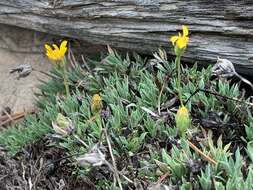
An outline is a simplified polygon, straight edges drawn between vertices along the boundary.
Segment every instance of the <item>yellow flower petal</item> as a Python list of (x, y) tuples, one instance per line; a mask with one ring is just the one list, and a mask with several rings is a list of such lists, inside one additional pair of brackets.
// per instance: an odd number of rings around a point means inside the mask
[(59, 52), (59, 56), (63, 58), (67, 50), (67, 48), (65, 47), (63, 48), (61, 48)]
[(172, 42), (173, 46), (176, 46), (176, 49), (185, 49), (188, 43), (189, 38), (188, 35), (189, 34), (188, 27), (184, 25), (182, 27), (182, 32), (183, 30), (182, 34), (180, 31), (176, 37), (176, 35), (171, 37), (170, 40)]
[(45, 44), (45, 49), (48, 51), (52, 52), (53, 51), (51, 47), (49, 45)]
[(49, 52), (47, 52), (46, 55), (50, 58), (51, 57), (51, 53)]
[(174, 46), (175, 42), (179, 39), (179, 36), (172, 36), (170, 39), (170, 40)]
[(183, 49), (186, 48), (188, 41), (189, 38), (187, 37), (182, 37), (178, 39), (176, 43), (176, 44), (179, 49)]
[(55, 61), (57, 58), (53, 55), (55, 54), (47, 54), (48, 58), (51, 60)]
[(182, 27), (183, 32), (183, 36), (186, 36), (184, 37), (188, 36), (189, 32), (188, 31), (188, 27), (184, 25)]
[(59, 51), (60, 57), (62, 57), (63, 58), (67, 50), (67, 41), (65, 40), (61, 43), (60, 48), (60, 53)]
[(55, 61), (62, 61), (64, 58), (65, 54), (67, 50), (67, 41), (65, 40), (61, 43), (60, 47), (55, 44), (52, 45), (52, 47), (46, 44), (45, 43), (46, 54), (50, 60)]
[(55, 44), (53, 44), (54, 50), (55, 50), (59, 51), (59, 47)]
[(64, 49), (67, 48), (67, 41), (66, 40), (62, 41), (62, 42), (60, 46), (60, 50), (64, 48)]

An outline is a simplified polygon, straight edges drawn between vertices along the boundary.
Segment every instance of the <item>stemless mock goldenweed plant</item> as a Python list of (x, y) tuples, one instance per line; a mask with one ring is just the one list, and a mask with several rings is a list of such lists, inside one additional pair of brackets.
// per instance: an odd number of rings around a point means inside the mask
[(60, 72), (62, 72), (64, 83), (65, 88), (67, 96), (71, 95), (70, 94), (68, 81), (67, 70), (66, 64), (67, 64), (66, 60), (65, 55), (67, 51), (67, 43), (69, 43), (65, 40), (61, 42), (60, 47), (59, 47), (55, 44), (52, 45), (52, 48), (50, 45), (46, 44), (45, 43), (46, 54), (49, 59), (56, 67)]
[[(74, 86), (69, 97), (59, 99), (54, 95), (62, 91), (62, 81), (54, 78), (62, 78), (62, 73), (54, 69), (50, 80), (38, 86), (41, 92), (37, 97), (38, 113), (28, 116), (20, 126), (8, 128), (0, 132), (0, 145), (13, 155), (19, 152), (18, 156), (22, 156), (23, 148), (38, 142), (40, 147), (46, 146), (50, 140), (50, 148), (61, 150), (65, 160), (62, 166), (70, 171), (73, 175), (67, 176), (74, 180), (87, 176), (98, 190), (111, 189), (119, 189), (114, 179), (115, 171), (119, 173), (119, 179), (124, 187), (144, 189), (160, 188), (175, 189), (224, 189), (240, 189), (251, 190), (253, 182), (253, 126), (252, 107), (238, 104), (231, 106), (230, 100), (203, 93), (193, 97), (188, 102), (186, 107), (185, 98), (183, 107), (181, 104), (175, 119), (177, 127), (173, 127), (171, 115), (166, 109), (173, 110), (177, 106), (173, 95), (178, 92), (177, 83), (176, 62), (168, 62), (164, 53), (160, 51), (155, 57), (156, 65), (151, 65), (133, 57), (125, 58), (111, 51), (102, 64), (97, 64), (92, 73), (83, 72), (82, 68), (78, 67), (68, 71), (68, 80)], [(185, 84), (181, 83), (183, 98), (189, 97), (199, 88), (207, 88), (222, 95), (229, 95), (229, 97), (236, 97), (248, 102), (238, 88), (215, 79), (211, 79), (211, 68), (198, 71), (196, 65), (184, 72), (184, 77), (190, 80)], [(90, 155), (100, 156), (100, 150), (104, 159), (114, 167), (93, 165), (86, 166), (76, 162), (80, 155)], [(191, 106), (195, 127), (190, 140), (186, 140), (186, 130), (190, 122), (189, 110)], [(161, 92), (161, 115), (157, 114), (159, 92)], [(56, 62), (52, 60), (58, 68), (63, 57), (61, 53)], [(174, 47), (181, 49), (181, 42), (174, 41)], [(181, 33), (179, 37), (185, 36), (183, 42), (187, 40), (188, 35)], [(86, 84), (81, 86), (78, 85), (80, 80), (85, 80)], [(219, 141), (217, 134), (223, 136)], [(199, 151), (193, 147), (193, 143), (197, 146)], [(92, 61), (86, 64), (95, 65)], [(169, 76), (171, 80), (164, 82)], [(166, 86), (162, 88), (162, 81)], [(212, 130), (214, 135), (208, 133)], [(240, 148), (234, 153), (236, 147)], [(94, 175), (100, 177), (94, 179)], [(232, 146), (227, 145), (230, 141)], [(212, 160), (218, 163), (213, 164)], [(49, 52), (49, 56), (54, 53)]]
[(178, 35), (175, 35), (170, 38), (170, 42), (171, 40), (173, 47), (174, 45), (174, 51), (176, 55), (176, 59), (175, 61), (177, 69), (177, 82), (178, 94), (180, 102), (180, 107), (176, 115), (176, 125), (179, 130), (181, 136), (184, 137), (187, 129), (190, 125), (190, 120), (189, 113), (186, 107), (184, 106), (182, 98), (181, 78), (181, 66), (180, 68), (181, 62), (181, 57), (183, 54), (187, 46), (189, 39), (188, 35), (189, 35), (188, 27), (183, 25), (182, 28), (183, 33), (181, 34), (179, 31)]

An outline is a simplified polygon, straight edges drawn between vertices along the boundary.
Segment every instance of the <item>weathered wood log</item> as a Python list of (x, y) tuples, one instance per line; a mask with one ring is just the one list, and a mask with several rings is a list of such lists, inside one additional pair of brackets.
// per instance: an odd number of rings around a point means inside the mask
[(108, 44), (115, 47), (125, 48), (146, 53), (150, 53), (159, 47), (163, 47), (172, 55), (172, 48), (168, 38), (184, 25), (188, 25), (190, 29), (190, 43), (183, 60), (193, 62), (197, 61), (206, 65), (216, 62), (217, 56), (231, 60), (235, 64), (237, 71), (253, 75), (253, 3), (249, 0), (233, 1), (235, 0), (213, 0), (212, 2), (205, 0), (194, 0), (190, 1), (186, 0), (0, 0), (0, 23), (13, 25), (45, 32), (77, 38), (96, 44)]

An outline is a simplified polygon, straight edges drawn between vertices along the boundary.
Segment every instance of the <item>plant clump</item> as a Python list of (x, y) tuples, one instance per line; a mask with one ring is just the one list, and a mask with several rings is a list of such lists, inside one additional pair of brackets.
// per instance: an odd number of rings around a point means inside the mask
[[(27, 117), (23, 125), (5, 130), (0, 133), (0, 143), (14, 155), (23, 150), (30, 144), (40, 138), (50, 139), (50, 145), (65, 152), (60, 157), (52, 161), (56, 163), (63, 163), (64, 168), (71, 168), (71, 175), (86, 179), (97, 189), (148, 189), (152, 190), (161, 189), (178, 189), (182, 190), (199, 189), (209, 190), (210, 189), (227, 190), (242, 189), (252, 189), (253, 179), (253, 126), (252, 105), (249, 100), (240, 89), (240, 84), (225, 82), (216, 77), (212, 77), (211, 67), (199, 70), (196, 64), (191, 67), (184, 67), (180, 64), (181, 48), (185, 48), (188, 41), (188, 31), (183, 27), (183, 34), (171, 39), (176, 48), (176, 61), (169, 61), (164, 50), (159, 50), (151, 60), (144, 59), (137, 54), (121, 56), (110, 48), (107, 56), (98, 63), (90, 62), (90, 71), (85, 71), (80, 67), (70, 70), (65, 70), (64, 75), (55, 68), (50, 75), (53, 79), (40, 85), (41, 94), (37, 94), (38, 99), (37, 104), (40, 110), (37, 114)], [(69, 93), (65, 88), (64, 82), (67, 78)], [(67, 184), (66, 178), (61, 179)], [(42, 165), (45, 170), (48, 165)]]

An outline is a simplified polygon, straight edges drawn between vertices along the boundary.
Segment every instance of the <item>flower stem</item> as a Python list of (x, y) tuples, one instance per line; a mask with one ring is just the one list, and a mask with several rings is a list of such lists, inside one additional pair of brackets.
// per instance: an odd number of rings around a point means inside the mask
[(181, 59), (181, 54), (179, 54), (179, 56), (178, 54), (176, 58), (175, 62), (176, 60), (177, 74), (177, 84), (178, 92), (179, 100), (182, 107), (183, 105), (182, 95), (181, 80), (181, 69), (180, 67), (181, 63), (180, 65)]

